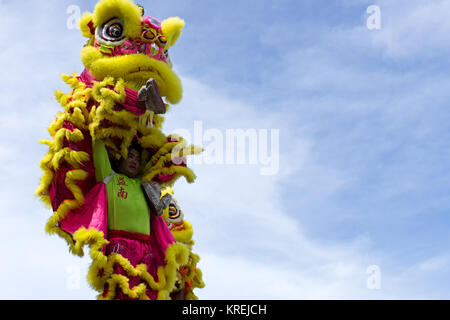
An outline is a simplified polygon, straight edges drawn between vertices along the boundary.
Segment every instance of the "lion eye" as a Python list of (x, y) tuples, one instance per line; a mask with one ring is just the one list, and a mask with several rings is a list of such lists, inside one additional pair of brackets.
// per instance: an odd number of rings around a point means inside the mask
[(120, 39), (121, 35), (122, 37), (123, 31), (122, 27), (120, 24), (116, 23), (108, 27), (106, 30), (108, 36), (114, 39)]
[(125, 40), (124, 31), (124, 27), (122, 21), (116, 18), (111, 20), (106, 23), (98, 30), (97, 35), (100, 39), (99, 40), (108, 44), (113, 44), (117, 45), (119, 42), (123, 42)]
[(142, 37), (144, 40), (153, 42), (155, 39), (156, 38), (155, 31), (151, 30), (144, 30), (142, 33)]

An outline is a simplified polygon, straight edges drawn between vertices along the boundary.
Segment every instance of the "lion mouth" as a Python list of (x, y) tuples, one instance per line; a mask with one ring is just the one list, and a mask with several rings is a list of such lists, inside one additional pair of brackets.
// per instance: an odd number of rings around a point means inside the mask
[(130, 74), (144, 72), (155, 72), (155, 70), (153, 68), (149, 67), (139, 67), (139, 68), (132, 70), (134, 71), (129, 72)]
[(158, 77), (162, 79), (163, 78), (159, 71), (152, 67), (138, 67), (138, 68), (131, 70), (133, 71), (128, 72), (129, 75), (133, 75), (143, 73), (151, 73), (158, 76)]

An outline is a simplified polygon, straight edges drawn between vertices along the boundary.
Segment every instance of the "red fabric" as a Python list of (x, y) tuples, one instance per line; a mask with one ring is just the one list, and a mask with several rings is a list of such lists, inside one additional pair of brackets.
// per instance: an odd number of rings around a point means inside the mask
[(75, 127), (72, 122), (70, 122), (66, 120), (64, 120), (63, 124), (63, 128), (70, 130), (72, 133), (75, 129)]
[(96, 34), (95, 33), (95, 27), (93, 21), (91, 21), (93, 20), (89, 21), (88, 26), (92, 35)]
[(149, 235), (147, 235), (139, 233), (132, 232), (120, 230), (108, 230), (108, 237), (109, 239), (116, 238), (126, 238), (140, 241), (149, 242), (150, 242), (151, 238)]
[(66, 187), (65, 181), (66, 175), (72, 168), (65, 164), (63, 164), (55, 173), (52, 183), (49, 189), (49, 195), (51, 200), (53, 211), (56, 212), (60, 205), (66, 200), (73, 200), (74, 198), (73, 193)]
[(128, 88), (125, 88), (126, 96), (125, 101), (123, 104), (119, 104), (122, 106), (130, 112), (136, 115), (140, 116), (145, 114), (146, 110), (146, 108), (141, 105), (138, 99), (138, 92), (135, 91)]
[(97, 78), (96, 80), (86, 68), (77, 79), (82, 82), (85, 83), (88, 88), (92, 88), (95, 81), (97, 81)]
[(107, 229), (107, 217), (106, 213), (107, 207), (107, 202), (106, 187), (104, 183), (97, 183), (85, 196), (85, 203), (83, 206), (76, 210), (71, 211), (60, 223), (60, 225), (63, 230), (72, 234), (80, 228), (83, 227), (89, 230), (91, 228), (101, 231), (106, 237)]
[[(110, 241), (106, 248), (106, 254), (109, 255), (113, 253), (117, 253), (121, 255), (125, 258), (135, 267), (139, 264), (144, 264), (147, 266), (147, 270), (153, 277), (158, 282), (157, 271), (157, 262), (150, 243), (145, 241), (141, 241), (124, 237), (113, 237)], [(129, 276), (121, 266), (116, 263), (113, 267), (113, 273), (126, 276), (129, 280), (130, 289), (132, 289), (143, 281), (138, 276), (134, 277)], [(131, 300), (118, 286), (116, 289), (115, 299), (120, 300)], [(149, 289), (147, 289), (146, 294), (152, 300), (157, 300), (157, 292)], [(107, 283), (104, 290), (104, 297), (108, 294), (109, 289)]]
[(175, 177), (176, 173), (174, 174), (169, 175), (165, 174), (158, 174), (151, 180), (158, 183), (160, 183), (158, 184), (165, 183), (171, 180)]
[[(49, 189), (49, 195), (51, 200), (53, 211), (57, 211), (60, 205), (66, 200), (75, 200), (74, 196), (66, 184), (66, 176), (68, 172), (75, 170), (73, 167), (66, 162), (60, 164), (59, 169), (55, 172), (53, 181)], [(83, 195), (87, 194), (96, 184), (95, 177), (95, 170), (92, 161), (86, 161), (88, 162), (83, 162), (80, 168), (88, 173), (87, 179), (80, 181), (76, 181), (75, 183), (82, 191)], [(85, 138), (81, 141), (75, 142), (70, 142), (66, 139), (64, 140), (63, 147), (68, 148), (73, 151), (83, 151), (92, 156), (92, 144), (89, 131), (81, 130)], [(70, 122), (65, 122), (63, 128), (70, 130), (74, 130)]]
[(152, 214), (150, 216), (150, 229), (151, 245), (158, 265), (166, 265), (166, 259), (165, 253), (167, 249), (171, 244), (176, 243), (176, 241), (169, 229), (165, 221), (162, 217), (158, 217)]

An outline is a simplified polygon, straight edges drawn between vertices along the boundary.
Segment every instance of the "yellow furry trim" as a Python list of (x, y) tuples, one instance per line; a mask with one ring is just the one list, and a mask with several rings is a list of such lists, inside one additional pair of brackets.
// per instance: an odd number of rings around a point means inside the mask
[(82, 82), (78, 81), (77, 76), (78, 78), (78, 74), (74, 73), (72, 75), (68, 75), (62, 74), (61, 77), (63, 81), (72, 87), (72, 89), (83, 89), (87, 86)]
[(85, 12), (80, 19), (79, 25), (83, 36), (87, 38), (93, 38), (94, 36), (94, 34), (92, 33), (90, 28), (89, 25), (91, 22), (93, 25), (93, 14), (89, 12)]
[(136, 4), (129, 0), (102, 0), (97, 3), (94, 11), (93, 20), (95, 27), (100, 26), (107, 22), (113, 18), (117, 18), (121, 19), (124, 24), (124, 33), (127, 38), (139, 38), (141, 29), (141, 10)]
[[(202, 279), (202, 275), (201, 270), (196, 267), (200, 259), (198, 255), (192, 252), (192, 248), (195, 242), (192, 240), (193, 232), (192, 224), (185, 220), (181, 226), (174, 226), (171, 230), (171, 232), (177, 242), (185, 245), (189, 251), (189, 255), (188, 262), (179, 268), (177, 274), (177, 290), (184, 290), (185, 300), (198, 300), (197, 296), (193, 292), (195, 288), (203, 288), (205, 285)], [(169, 187), (162, 189), (162, 197), (167, 194), (174, 195), (174, 190)], [(163, 218), (167, 221), (169, 213), (168, 214), (169, 209), (167, 207), (163, 213)]]
[[(60, 229), (60, 222), (65, 219), (68, 213), (81, 207), (84, 203), (84, 196), (78, 182), (87, 179), (88, 173), (81, 169), (84, 162), (91, 159), (88, 153), (67, 148), (65, 142), (80, 142), (87, 138), (83, 131), (88, 129), (93, 137), (102, 138), (110, 148), (113, 144), (110, 138), (117, 137), (124, 139), (119, 151), (119, 156), (126, 155), (128, 145), (137, 132), (143, 135), (141, 142), (143, 147), (153, 151), (160, 150), (157, 157), (152, 157), (151, 162), (156, 165), (151, 174), (163, 173), (176, 174), (174, 181), (183, 174), (191, 182), (196, 177), (189, 168), (173, 166), (165, 169), (163, 164), (171, 160), (171, 151), (176, 143), (168, 144), (166, 136), (158, 129), (144, 127), (141, 119), (126, 112), (113, 112), (114, 105), (125, 100), (125, 84), (123, 80), (109, 77), (89, 88), (79, 81), (76, 74), (62, 76), (63, 80), (72, 87), (72, 91), (68, 94), (57, 91), (55, 97), (64, 109), (49, 126), (49, 134), (54, 139), (39, 141), (49, 147), (48, 153), (41, 161), (40, 165), (44, 173), (35, 194), (50, 206), (49, 190), (56, 170), (66, 163), (73, 167), (73, 170), (66, 173), (65, 182), (66, 187), (73, 195), (73, 199), (62, 202), (46, 224), (46, 231), (51, 234), (56, 234), (66, 240), (72, 253), (80, 256), (84, 256), (83, 247), (89, 245), (92, 263), (88, 273), (88, 280), (91, 286), (99, 292), (103, 292), (106, 283), (111, 290), (106, 297), (99, 295), (99, 299), (110, 299), (115, 297), (115, 290), (118, 288), (131, 297), (142, 299), (149, 298), (145, 295), (146, 287), (158, 291), (158, 299), (170, 299), (170, 293), (174, 288), (178, 268), (193, 261), (188, 247), (180, 243), (171, 245), (166, 252), (166, 265), (158, 268), (158, 282), (147, 271), (145, 265), (132, 266), (128, 260), (117, 254), (106, 257), (101, 251), (108, 242), (100, 231), (93, 229), (88, 230), (81, 228), (72, 235)], [(114, 264), (120, 264), (129, 276), (139, 276), (144, 282), (135, 288), (129, 289), (128, 278), (120, 275), (113, 274)], [(102, 128), (99, 122), (103, 120), (108, 120), (116, 124), (117, 128)], [(89, 113), (87, 103), (91, 98), (100, 103), (97, 107), (93, 106)], [(65, 121), (70, 122), (76, 127), (73, 131), (63, 127)], [(150, 155), (147, 150), (147, 160)]]
[(163, 167), (165, 163), (170, 162), (172, 158), (171, 155), (171, 151), (177, 146), (178, 142), (168, 142), (163, 145), (152, 157), (145, 167), (143, 171), (146, 172), (159, 168)]
[(100, 268), (106, 265), (107, 260), (101, 251), (104, 246), (109, 243), (105, 238), (103, 232), (93, 229), (88, 230), (84, 228), (81, 228), (74, 233), (73, 237), (76, 242), (72, 252), (82, 256), (84, 255), (83, 247), (88, 244), (90, 248), (90, 255), (93, 260), (96, 264), (96, 266)]
[[(125, 101), (126, 92), (125, 94), (124, 80), (120, 79), (115, 82), (113, 77), (106, 77), (103, 81), (95, 83), (93, 87), (93, 96), (97, 101), (101, 102), (105, 100), (108, 107), (113, 107), (115, 103), (121, 103)], [(108, 86), (114, 86), (113, 90), (106, 87)], [(109, 105), (111, 102), (113, 105)]]
[[(100, 103), (98, 107), (92, 109), (89, 116), (90, 120), (89, 129), (92, 137), (102, 140), (113, 152), (116, 158), (122, 157), (127, 158), (128, 147), (135, 136), (139, 125), (139, 117), (136, 116), (126, 111), (114, 112), (114, 106), (118, 103), (124, 103), (126, 95), (123, 79), (116, 82), (113, 78), (108, 77), (103, 80), (94, 84), (92, 92), (94, 99)], [(119, 150), (110, 140), (110, 139), (116, 137), (123, 139)], [(115, 126), (106, 128), (101, 126), (102, 120), (106, 120), (115, 124)], [(113, 89), (106, 88), (113, 85)]]
[[(101, 80), (107, 77), (112, 77), (117, 80), (124, 79), (129, 88), (138, 91), (143, 86), (150, 77), (157, 81), (161, 95), (166, 98), (169, 103), (176, 104), (182, 99), (182, 88), (180, 79), (178, 77), (166, 63), (149, 57), (143, 54), (133, 54), (111, 57), (105, 56), (95, 48), (91, 46), (87, 46), (82, 49), (82, 62), (95, 78)], [(148, 71), (143, 72), (134, 72), (140, 68)]]
[[(72, 165), (75, 169), (79, 169), (82, 163), (89, 160), (89, 156), (87, 153), (74, 151), (63, 147), (65, 139), (69, 142), (78, 142), (83, 140), (84, 136), (79, 128), (86, 127), (86, 117), (88, 114), (86, 108), (86, 102), (89, 98), (91, 89), (86, 89), (85, 85), (81, 83), (76, 79), (77, 75), (75, 74), (71, 76), (62, 75), (63, 80), (70, 85), (74, 91), (68, 95), (58, 91), (54, 94), (66, 111), (58, 113), (56, 119), (49, 126), (49, 135), (54, 138), (53, 141), (43, 139), (39, 141), (50, 148), (47, 154), (41, 161), (40, 166), (44, 173), (41, 179), (40, 184), (35, 193), (43, 202), (47, 206), (51, 206), (49, 195), (49, 187), (54, 177), (54, 172), (60, 165), (64, 161)], [(77, 128), (73, 131), (63, 128), (64, 121), (70, 121), (74, 123)]]
[(194, 278), (195, 274), (195, 268), (200, 259), (198, 255), (194, 254), (193, 252), (189, 252), (189, 256), (188, 263), (185, 265), (187, 266), (189, 271), (185, 278), (184, 279), (183, 278), (184, 282), (188, 282), (192, 280)]
[(69, 211), (79, 208), (84, 202), (84, 197), (80, 188), (76, 185), (76, 181), (86, 180), (88, 173), (83, 170), (74, 170), (67, 172), (65, 180), (65, 184), (67, 188), (71, 191), (75, 199), (71, 200), (66, 200), (60, 205), (58, 209), (54, 214), (49, 220), (46, 226), (47, 232), (51, 234), (56, 231), (55, 226), (63, 219), (64, 219)]
[(194, 274), (192, 281), (191, 291), (196, 288), (204, 288), (205, 286), (205, 284), (203, 280), (203, 277), (201, 269), (196, 268)]
[(185, 300), (198, 300), (198, 298), (192, 291), (188, 291), (190, 292), (186, 293), (185, 298)]
[[(67, 240), (70, 245), (71, 252), (80, 256), (84, 255), (83, 247), (88, 244), (90, 251), (90, 255), (92, 262), (88, 272), (88, 281), (92, 288), (100, 293), (97, 299), (104, 300), (110, 300), (115, 298), (117, 288), (121, 289), (123, 293), (130, 297), (145, 300), (149, 300), (145, 293), (148, 288), (158, 292), (158, 299), (170, 299), (170, 292), (174, 289), (175, 285), (176, 272), (180, 265), (185, 265), (188, 261), (188, 249), (183, 245), (174, 243), (167, 248), (166, 253), (166, 265), (159, 267), (157, 271), (158, 282), (147, 271), (147, 267), (142, 264), (135, 267), (125, 258), (119, 254), (114, 253), (108, 256), (104, 255), (102, 250), (108, 242), (105, 238), (103, 233), (95, 229), (89, 229), (81, 228), (73, 234), (73, 238), (68, 235), (56, 226), (54, 231)], [(143, 282), (137, 286), (130, 289), (128, 277), (139, 277)], [(125, 271), (127, 276), (114, 274), (114, 265), (120, 265)], [(102, 295), (106, 283), (110, 287), (107, 296)]]
[(167, 139), (165, 135), (159, 130), (155, 128), (151, 128), (150, 130), (149, 128), (149, 134), (140, 139), (140, 143), (143, 148), (158, 149), (160, 149), (167, 141)]
[(74, 151), (69, 148), (64, 148), (55, 153), (55, 155), (54, 155), (51, 163), (54, 169), (55, 170), (59, 169), (59, 166), (61, 162), (61, 160), (64, 160), (72, 166), (77, 169), (79, 169), (82, 162), (87, 161), (89, 160), (90, 156), (85, 152), (78, 151)]
[(170, 166), (172, 167), (159, 169), (152, 171), (143, 177), (143, 181), (151, 181), (157, 174), (168, 175), (174, 175), (174, 177), (168, 182), (163, 184), (163, 187), (170, 186), (172, 186), (179, 178), (183, 176), (186, 180), (189, 183), (193, 183), (195, 181), (196, 177), (192, 170), (186, 167), (174, 166)]
[(75, 128), (74, 132), (64, 128), (61, 128), (61, 129), (57, 131), (55, 135), (53, 144), (51, 147), (57, 150), (59, 150), (63, 148), (64, 139), (65, 140), (73, 142), (79, 142), (83, 140), (84, 136), (80, 130)]
[(55, 120), (51, 123), (48, 129), (50, 136), (54, 137), (57, 131), (62, 128), (65, 117), (64, 113), (60, 112), (62, 113), (58, 113)]
[(198, 299), (193, 292), (195, 288), (205, 288), (205, 285), (202, 278), (202, 274), (201, 270), (196, 267), (200, 259), (199, 256), (191, 252), (190, 251), (189, 256), (188, 263), (180, 268), (179, 271), (182, 267), (185, 271), (187, 268), (187, 274), (181, 275), (181, 271), (178, 272), (178, 277), (177, 281), (178, 283), (177, 288), (180, 289), (185, 290), (185, 300), (196, 300)]
[[(102, 293), (98, 297), (100, 300), (110, 300), (115, 298), (119, 286), (123, 293), (131, 298), (147, 300), (149, 298), (145, 295), (147, 288), (158, 292), (158, 300), (170, 299), (169, 293), (174, 289), (176, 272), (177, 268), (188, 261), (188, 251), (187, 248), (179, 244), (173, 244), (166, 249), (166, 266), (161, 266), (157, 269), (158, 281), (155, 280), (151, 274), (147, 272), (147, 267), (143, 264), (133, 267), (129, 261), (119, 254), (112, 254), (102, 259), (103, 263), (96, 263), (93, 256), (94, 261), (89, 271), (89, 280), (94, 289), (95, 288), (97, 291), (102, 292), (106, 283), (108, 284), (109, 291), (105, 297)], [(128, 277), (139, 277), (142, 282), (138, 286), (130, 289)], [(113, 273), (114, 265), (120, 265), (126, 273), (128, 277), (116, 274)], [(100, 275), (99, 271), (102, 270), (102, 275)], [(92, 256), (92, 250), (91, 250), (91, 256)]]
[(172, 230), (172, 233), (176, 241), (181, 243), (188, 244), (192, 240), (193, 232), (192, 224), (189, 222), (185, 220), (183, 223), (182, 228), (176, 228)]
[[(154, 178), (158, 174), (165, 174), (170, 175), (175, 174), (175, 177), (166, 185), (172, 185), (180, 176), (184, 176), (189, 183), (193, 183), (196, 177), (192, 170), (186, 167), (177, 166), (171, 163), (175, 161), (175, 156), (179, 161), (189, 155), (200, 153), (203, 149), (193, 146), (186, 147), (186, 143), (184, 139), (178, 136), (178, 142), (169, 142), (165, 143), (151, 159), (144, 168), (143, 171), (144, 180), (148, 181)], [(170, 167), (166, 167), (169, 163)]]
[(173, 196), (175, 192), (174, 191), (172, 187), (167, 187), (161, 190), (161, 197), (165, 196), (167, 194), (171, 194), (169, 195)]
[(154, 115), (153, 122), (153, 126), (158, 129), (161, 129), (163, 124), (165, 120), (165, 118), (161, 115)]
[(50, 168), (49, 162), (50, 164), (52, 157), (52, 153), (48, 154), (42, 159), (40, 163), (40, 167), (44, 172), (44, 173), (40, 180), (40, 184), (38, 188), (37, 188), (34, 195), (40, 197), (41, 200), (47, 207), (51, 207), (51, 202), (48, 189), (52, 182), (54, 177), (54, 173)]
[(166, 49), (174, 45), (178, 39), (181, 34), (181, 30), (184, 28), (185, 24), (184, 20), (183, 20), (178, 17), (172, 17), (167, 19), (162, 22), (162, 31), (165, 36), (166, 36), (167, 40), (167, 42)]

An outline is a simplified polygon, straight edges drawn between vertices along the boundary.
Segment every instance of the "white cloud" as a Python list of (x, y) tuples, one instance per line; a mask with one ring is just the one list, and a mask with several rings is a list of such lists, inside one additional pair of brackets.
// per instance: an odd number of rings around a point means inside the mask
[(185, 95), (181, 104), (173, 107), (166, 123), (166, 133), (182, 127), (192, 132), (193, 120), (202, 119), (207, 128), (268, 128), (282, 124), (280, 155), (281, 171), (275, 176), (261, 176), (253, 166), (207, 165), (191, 165), (199, 178), (195, 184), (178, 183), (175, 187), (176, 196), (185, 213), (185, 217), (194, 224), (196, 248), (202, 259), (200, 265), (204, 270), (207, 287), (199, 291), (200, 297), (218, 299), (234, 298), (241, 299), (255, 298), (281, 299), (365, 297), (370, 295), (365, 286), (367, 276), (365, 272), (368, 265), (372, 264), (370, 241), (356, 239), (353, 243), (329, 245), (307, 237), (298, 218), (299, 212), (285, 212), (289, 206), (283, 206), (283, 193), (288, 192), (282, 182), (290, 179), (294, 188), (290, 192), (297, 194), (298, 210), (305, 210), (303, 201), (312, 197), (325, 199), (339, 190), (346, 182), (340, 174), (315, 162), (311, 150), (313, 143), (305, 137), (295, 136), (297, 132), (288, 126), (287, 115), (261, 113), (256, 106), (228, 97), (191, 78), (183, 77)]
[[(165, 128), (176, 129), (201, 118), (209, 128), (281, 127), (281, 171), (276, 177), (262, 178), (249, 168), (194, 166), (199, 176), (197, 183), (191, 186), (180, 184), (175, 188), (187, 218), (194, 221), (198, 252), (208, 260), (200, 265), (212, 270), (202, 297), (227, 297), (242, 283), (248, 284), (233, 297), (276, 296), (274, 287), (295, 297), (368, 298), (424, 298), (432, 296), (432, 292), (423, 290), (427, 277), (423, 267), (414, 273), (415, 282), (405, 275), (405, 263), (400, 258), (391, 256), (388, 248), (378, 248), (373, 238), (361, 236), (353, 240), (322, 243), (327, 237), (322, 233), (317, 239), (311, 236), (308, 224), (298, 218), (316, 215), (315, 224), (340, 227), (329, 220), (366, 219), (385, 224), (389, 222), (369, 216), (372, 202), (396, 202), (398, 195), (405, 195), (414, 187), (420, 185), (424, 178), (414, 169), (417, 164), (412, 158), (397, 164), (380, 163), (381, 155), (400, 148), (402, 142), (414, 149), (415, 143), (399, 133), (415, 137), (416, 129), (434, 126), (433, 121), (418, 121), (430, 115), (427, 101), (441, 97), (447, 81), (438, 75), (425, 79), (421, 72), (412, 69), (405, 72), (390, 70), (384, 65), (377, 66), (377, 50), (381, 49), (390, 58), (416, 57), (424, 52), (418, 39), (426, 34), (426, 29), (433, 29), (432, 13), (419, 18), (425, 23), (410, 35), (405, 34), (408, 22), (401, 14), (403, 4), (406, 12), (419, 12), (418, 2), (381, 3), (383, 22), (381, 31), (370, 31), (363, 26), (347, 29), (322, 30), (311, 48), (295, 49), (283, 53), (283, 61), (268, 68), (263, 99), (255, 93), (255, 101), (267, 100), (264, 106), (245, 103), (235, 97), (225, 96), (219, 91), (231, 92), (230, 88), (213, 89), (192, 79), (183, 77), (186, 92), (182, 105), (174, 107)], [(339, 192), (367, 186), (372, 194), (356, 201), (368, 201), (362, 205), (340, 204), (336, 199)], [(366, 289), (367, 266), (379, 265), (382, 272), (382, 289), (374, 291)], [(278, 101), (284, 113), (278, 113), (267, 107), (267, 101)], [(433, 37), (424, 41), (430, 46), (445, 50)], [(367, 228), (354, 223), (354, 234), (365, 234)], [(394, 220), (405, 212), (379, 212)], [(442, 9), (443, 2), (428, 3), (431, 11)], [(229, 269), (235, 270), (225, 285), (221, 278)], [(288, 207), (283, 205), (283, 194), (289, 194), (293, 199)], [(375, 62), (367, 61), (366, 50), (374, 50)], [(264, 279), (269, 279), (260, 291), (253, 289)], [(280, 279), (271, 278), (269, 270), (284, 276)], [(373, 185), (370, 178), (377, 174), (378, 185)], [(398, 41), (385, 41), (393, 33)], [(330, 215), (325, 212), (330, 207), (334, 209)], [(254, 212), (262, 213), (256, 220)], [(279, 29), (271, 34), (283, 34)], [(225, 200), (221, 194), (231, 195)]]
[(443, 0), (435, 0), (431, 1), (380, 1), (380, 5), (382, 14), (382, 29), (378, 32), (373, 33), (373, 44), (384, 49), (387, 56), (394, 58), (425, 57), (433, 57), (444, 54), (448, 54), (450, 48), (448, 44), (449, 43), (450, 25), (448, 18), (448, 13), (450, 9), (450, 2)]
[(442, 254), (437, 256), (436, 256), (419, 263), (418, 268), (420, 270), (430, 272), (438, 272), (444, 270), (449, 270), (450, 264), (450, 254)]
[(317, 270), (310, 270), (300, 267), (296, 268), (284, 266), (276, 261), (271, 261), (266, 264), (262, 264), (243, 257), (231, 256), (222, 256), (215, 254), (207, 253), (202, 256), (202, 266), (205, 270), (205, 281), (208, 287), (198, 291), (200, 298), (217, 299), (223, 300), (232, 299), (244, 300), (249, 299), (262, 300), (273, 299), (277, 300), (282, 299), (290, 300), (307, 299), (335, 299), (362, 298), (369, 292), (365, 287), (365, 278), (364, 269), (348, 263), (332, 263), (318, 267)]
[[(59, 109), (53, 97), (53, 91), (59, 87), (69, 91), (62, 83), (59, 76), (62, 72), (71, 73), (79, 63), (79, 49), (82, 41), (76, 32), (69, 32), (65, 27), (66, 14), (64, 5), (55, 1), (38, 2), (32, 1), (24, 1), (19, 3), (1, 1), (0, 6), (1, 17), (0, 22), (0, 41), (7, 45), (0, 53), (1, 67), (4, 75), (0, 80), (0, 104), (2, 111), (0, 118), (0, 208), (0, 224), (3, 228), (0, 237), (0, 250), (2, 254), (2, 284), (5, 289), (0, 295), (1, 299), (87, 299), (95, 297), (91, 289), (87, 288), (85, 276), (82, 276), (81, 287), (77, 290), (72, 290), (67, 287), (68, 276), (67, 268), (74, 265), (84, 267), (87, 259), (80, 259), (69, 254), (67, 247), (62, 240), (47, 236), (44, 230), (46, 221), (52, 213), (32, 196), (39, 183), (40, 171), (39, 162), (45, 153), (45, 147), (38, 144), (39, 139), (48, 137), (47, 128)], [(75, 62), (60, 58), (71, 54), (74, 56)]]
[[(85, 272), (89, 261), (85, 258), (81, 259), (77, 257), (70, 255), (65, 244), (62, 240), (45, 234), (44, 228), (48, 213), (41, 209), (36, 209), (36, 205), (33, 212), (28, 212), (26, 216), (21, 213), (10, 212), (0, 217), (0, 224), (5, 227), (0, 235), (2, 259), (2, 285), (4, 289), (0, 294), (0, 299), (22, 299), (29, 300), (52, 299), (56, 300), (73, 299), (91, 299), (95, 297), (94, 292), (87, 287)], [(73, 275), (69, 273), (70, 267), (81, 268), (79, 287), (70, 286)]]

